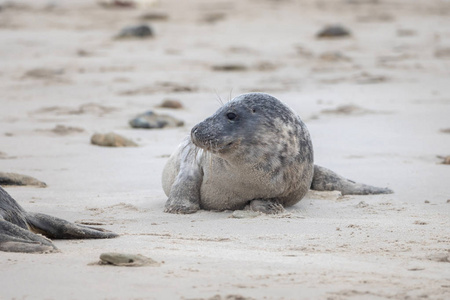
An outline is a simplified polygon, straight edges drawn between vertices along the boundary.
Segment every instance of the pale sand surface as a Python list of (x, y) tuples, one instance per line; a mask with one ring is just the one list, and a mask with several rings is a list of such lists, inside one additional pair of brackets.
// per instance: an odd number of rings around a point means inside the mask
[[(434, 255), (450, 255), (450, 166), (441, 164), (437, 155), (450, 155), (450, 134), (439, 131), (450, 126), (450, 52), (450, 5), (449, 1), (190, 1), (162, 0), (158, 6), (149, 9), (168, 13), (170, 20), (151, 23), (156, 37), (146, 40), (116, 40), (112, 38), (122, 27), (141, 23), (138, 19), (147, 9), (105, 9), (90, 1), (30, 1), (0, 10), (0, 153), (0, 171), (26, 174), (47, 182), (48, 188), (10, 187), (6, 190), (28, 210), (46, 213), (74, 221), (96, 221), (123, 236), (113, 240), (54, 241), (61, 253), (35, 255), (0, 252), (0, 299), (188, 299), (235, 295), (234, 299), (450, 299), (450, 263), (437, 261)], [(354, 180), (393, 189), (396, 194), (388, 195), (339, 197), (331, 192), (311, 195), (281, 215), (242, 219), (230, 219), (231, 212), (199, 212), (192, 215), (174, 215), (162, 213), (166, 198), (161, 187), (161, 171), (168, 157), (192, 126), (218, 109), (216, 93), (224, 100), (250, 90), (271, 93), (294, 108), (306, 122), (313, 138), (316, 162)], [(153, 130), (133, 130), (126, 124), (130, 118), (159, 104), (165, 98), (176, 98), (186, 106), (184, 110), (155, 109), (185, 120), (186, 126), (175, 129)], [(98, 260), (100, 253), (112, 251), (142, 254), (164, 263), (157, 267), (129, 268), (87, 265)], [(88, 141), (93, 133), (110, 131), (125, 135), (141, 145), (137, 148), (104, 148), (91, 145)], [(341, 23), (353, 32), (351, 38), (336, 40), (317, 40), (314, 35), (326, 24)], [(350, 104), (364, 108), (361, 114), (326, 114), (321, 111)], [(244, 64), (249, 70), (240, 72), (214, 72), (211, 66), (224, 63)], [(47, 131), (58, 124), (83, 128), (84, 132), (61, 136)], [(54, 70), (56, 74), (37, 77), (26, 73), (34, 69)], [(320, 56), (328, 52), (339, 52), (344, 58), (336, 62)], [(203, 21), (206, 15), (222, 13), (224, 18), (211, 24)], [(80, 106), (88, 103), (100, 104), (77, 113)], [(190, 87), (192, 91), (174, 92), (176, 86)]]

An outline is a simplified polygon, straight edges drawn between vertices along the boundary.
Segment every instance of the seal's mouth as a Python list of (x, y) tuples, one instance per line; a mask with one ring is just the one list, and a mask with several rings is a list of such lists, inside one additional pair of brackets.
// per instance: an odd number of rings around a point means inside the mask
[(202, 130), (202, 127), (199, 128), (199, 125), (196, 125), (191, 131), (191, 140), (194, 144), (196, 146), (206, 151), (216, 154), (222, 154), (235, 147), (239, 144), (239, 141), (234, 140), (228, 136), (224, 136), (219, 138), (215, 135), (211, 134), (208, 130)]
[(207, 151), (214, 153), (220, 153), (230, 148), (231, 148), (234, 143), (232, 142), (228, 143), (224, 145), (220, 145), (217, 141), (213, 140), (205, 141), (200, 141), (197, 139), (192, 139), (194, 144), (198, 147)]
[(218, 139), (210, 137), (204, 138), (199, 137), (194, 130), (191, 134), (191, 139), (195, 146), (212, 153), (222, 153), (233, 147), (236, 143), (234, 141), (226, 143), (221, 143)]

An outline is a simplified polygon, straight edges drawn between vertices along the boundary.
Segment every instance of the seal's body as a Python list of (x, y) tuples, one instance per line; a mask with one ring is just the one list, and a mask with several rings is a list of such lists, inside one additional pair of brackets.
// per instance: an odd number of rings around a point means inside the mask
[(50, 252), (58, 250), (48, 238), (61, 239), (87, 239), (110, 238), (119, 236), (112, 232), (108, 232), (102, 229), (89, 227), (76, 224), (44, 214), (28, 212), (23, 209), (4, 189), (0, 187), (0, 251), (13, 252)]
[(216, 113), (194, 127), (191, 132), (191, 136), (186, 138), (170, 158), (163, 172), (163, 189), (169, 198), (166, 204), (166, 212), (177, 213), (192, 213), (201, 208), (209, 210), (231, 210), (247, 208), (267, 213), (276, 213), (300, 201), (311, 187), (321, 190), (330, 190), (337, 189), (346, 194), (386, 193), (392, 191), (360, 184), (349, 181), (326, 169), (313, 165), (313, 149), (309, 133), (305, 125), (294, 111), (274, 97), (261, 93), (251, 93), (238, 96), (219, 109)]

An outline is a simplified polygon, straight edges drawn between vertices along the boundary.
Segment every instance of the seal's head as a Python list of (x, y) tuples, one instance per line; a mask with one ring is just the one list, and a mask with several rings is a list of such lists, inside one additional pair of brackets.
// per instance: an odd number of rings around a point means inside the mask
[[(230, 160), (237, 163), (263, 164), (268, 168), (272, 168), (289, 160), (302, 158), (312, 162), (312, 148), (308, 132), (306, 127), (294, 111), (273, 96), (263, 93), (249, 93), (238, 96), (221, 107), (215, 114), (193, 127), (191, 134), (191, 139), (196, 146), (214, 154), (226, 160)], [(304, 155), (299, 155), (301, 150)]]

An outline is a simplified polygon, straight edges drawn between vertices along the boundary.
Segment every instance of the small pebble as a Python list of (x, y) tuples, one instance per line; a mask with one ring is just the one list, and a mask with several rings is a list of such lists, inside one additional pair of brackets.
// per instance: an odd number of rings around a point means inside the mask
[(425, 200), (425, 201), (423, 202), (427, 204), (431, 202), (429, 200)]
[(216, 65), (212, 66), (212, 70), (217, 71), (224, 71), (228, 72), (237, 71), (245, 71), (248, 69), (245, 65), (239, 64), (225, 64), (221, 65)]
[(446, 47), (448, 48), (439, 48), (435, 50), (434, 55), (437, 58), (450, 58), (450, 47)]
[(444, 253), (439, 253), (428, 256), (428, 259), (433, 261), (440, 262), (450, 262), (450, 253), (448, 252)]
[(331, 25), (333, 26), (328, 26), (321, 30), (317, 35), (318, 38), (337, 38), (350, 36), (350, 31), (345, 28), (339, 25)]
[(94, 134), (91, 138), (91, 143), (94, 145), (102, 146), (107, 147), (134, 147), (138, 146), (136, 143), (120, 135), (110, 132), (111, 133), (103, 134), (98, 134), (100, 133)]
[(164, 108), (179, 109), (183, 108), (183, 106), (181, 102), (177, 100), (171, 99), (166, 99), (158, 106)]
[(131, 8), (135, 7), (136, 3), (135, 5), (134, 1), (128, 0), (99, 0), (98, 3), (100, 5), (106, 8)]
[(218, 12), (220, 13), (210, 13), (203, 16), (200, 21), (203, 22), (213, 24), (217, 22), (225, 19), (226, 15), (227, 14), (222, 13)]
[(169, 19), (169, 15), (163, 12), (150, 12), (141, 16), (140, 19), (144, 21), (165, 21)]
[(126, 266), (134, 267), (143, 266), (148, 266), (152, 265), (155, 266), (159, 266), (159, 263), (148, 257), (138, 254), (116, 253), (111, 252), (109, 253), (102, 253), (100, 256), (100, 260), (98, 264), (103, 265)]
[(389, 80), (389, 78), (383, 75), (374, 75), (363, 72), (359, 75), (355, 77), (355, 79), (356, 83), (361, 84), (376, 84), (385, 82)]
[(39, 68), (35, 68), (37, 69), (33, 69), (26, 72), (23, 77), (26, 77), (38, 79), (42, 79), (55, 78), (64, 74), (64, 70), (62, 69), (55, 69)]
[(129, 121), (130, 126), (134, 128), (141, 128), (150, 129), (170, 127), (179, 127), (184, 125), (184, 122), (173, 117), (166, 115), (161, 115), (157, 114), (152, 111), (149, 111), (144, 113), (137, 116)]
[(416, 225), (427, 225), (428, 223), (424, 221), (417, 220), (413, 223)]
[(91, 54), (90, 52), (83, 49), (79, 49), (78, 51), (77, 49), (77, 53), (76, 51), (77, 56), (83, 57), (90, 56)]
[(139, 25), (137, 26), (131, 26), (123, 28), (120, 33), (115, 37), (118, 38), (130, 38), (134, 37), (139, 38), (147, 38), (153, 36), (153, 30), (147, 25)]
[(409, 271), (421, 271), (426, 269), (422, 267), (412, 267), (407, 269)]
[(327, 51), (329, 52), (322, 53), (319, 57), (320, 60), (328, 62), (336, 62), (345, 61), (347, 62), (351, 60), (351, 59), (344, 55), (340, 52), (332, 51)]
[(397, 36), (402, 37), (408, 37), (417, 35), (417, 31), (416, 31), (412, 29), (398, 29), (397, 32)]

